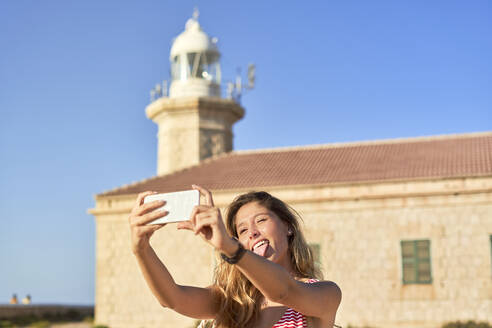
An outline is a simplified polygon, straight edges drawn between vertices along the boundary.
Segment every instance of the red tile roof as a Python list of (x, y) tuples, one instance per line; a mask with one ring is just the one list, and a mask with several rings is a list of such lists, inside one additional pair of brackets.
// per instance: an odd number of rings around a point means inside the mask
[(204, 161), (198, 165), (163, 176), (154, 177), (134, 184), (121, 187), (98, 195), (105, 196), (132, 194), (147, 190), (165, 192), (189, 189), (192, 183), (205, 186), (212, 190), (241, 189), (248, 188), (252, 189), (275, 186), (322, 184), (371, 182), (381, 182), (387, 180), (401, 180), (488, 176), (492, 176), (492, 132), (425, 138), (400, 139), (381, 141), (313, 146), (265, 150), (231, 152), (215, 158)]

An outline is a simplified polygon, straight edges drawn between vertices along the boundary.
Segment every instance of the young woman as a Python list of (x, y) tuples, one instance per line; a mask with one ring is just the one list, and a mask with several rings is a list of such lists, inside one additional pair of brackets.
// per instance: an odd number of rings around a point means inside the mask
[(151, 290), (162, 306), (170, 308), (179, 313), (193, 318), (209, 320), (212, 326), (219, 328), (333, 327), (342, 292), (335, 283), (330, 281), (320, 281), (320, 274), (314, 264), (313, 257), (300, 229), (296, 212), (280, 200), (265, 192), (252, 192), (239, 196), (228, 207), (225, 225), (220, 210), (214, 205), (211, 193), (204, 188), (193, 185), (206, 198), (206, 203), (195, 207), (189, 221), (177, 223), (177, 228), (192, 231), (221, 254), (221, 260), (216, 269), (214, 283), (206, 288), (178, 285), (150, 246), (149, 240), (153, 233), (165, 225), (145, 225), (149, 222), (166, 215), (166, 211), (154, 211), (165, 203), (158, 201), (143, 204), (144, 197), (154, 193), (146, 192), (139, 194), (129, 218), (131, 228), (132, 248), (144, 277)]

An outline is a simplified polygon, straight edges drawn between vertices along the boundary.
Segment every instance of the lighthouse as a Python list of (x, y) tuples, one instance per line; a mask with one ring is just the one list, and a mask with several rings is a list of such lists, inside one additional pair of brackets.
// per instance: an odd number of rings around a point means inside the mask
[(166, 175), (181, 169), (195, 165), (205, 159), (233, 150), (233, 138), (232, 125), (244, 116), (244, 110), (236, 99), (232, 97), (222, 97), (220, 55), (216, 38), (212, 38), (203, 31), (198, 20), (198, 13), (196, 9), (193, 15), (186, 23), (184, 31), (175, 38), (170, 50), (171, 82), (167, 93), (167, 82), (151, 91), (151, 102), (146, 109), (146, 115), (158, 125), (157, 175)]

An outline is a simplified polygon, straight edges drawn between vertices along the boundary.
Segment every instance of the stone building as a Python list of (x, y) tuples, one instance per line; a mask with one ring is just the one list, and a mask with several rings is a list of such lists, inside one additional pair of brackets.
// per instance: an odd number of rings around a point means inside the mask
[[(195, 16), (187, 22), (185, 31), (176, 39), (171, 50), (172, 79), (169, 96), (157, 98), (146, 109), (147, 116), (158, 124), (158, 171), (155, 177), (96, 195), (96, 206), (89, 211), (96, 219), (96, 322), (113, 328), (192, 327), (194, 321), (161, 307), (146, 285), (130, 249), (128, 215), (138, 193), (147, 190), (166, 192), (190, 189), (191, 184), (200, 184), (213, 191), (216, 205), (224, 209), (237, 194), (252, 190), (266, 190), (293, 206), (304, 218), (304, 230), (327, 280), (333, 280), (342, 288), (343, 296), (336, 322), (342, 325), (381, 327), (436, 328), (447, 322), (457, 320), (492, 320), (492, 132), (246, 151), (232, 151), (232, 124), (244, 116), (244, 110), (234, 98), (221, 98), (219, 52), (214, 42), (202, 31)], [(153, 236), (152, 245), (179, 284), (206, 286), (211, 282), (215, 258), (212, 249), (188, 231), (178, 231), (169, 224)]]

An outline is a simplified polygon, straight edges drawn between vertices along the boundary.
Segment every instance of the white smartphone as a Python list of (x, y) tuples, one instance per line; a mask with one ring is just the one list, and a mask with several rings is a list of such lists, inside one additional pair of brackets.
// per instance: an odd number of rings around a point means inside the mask
[(166, 216), (155, 220), (147, 224), (160, 224), (183, 221), (189, 220), (194, 206), (199, 205), (200, 194), (198, 190), (189, 190), (185, 191), (166, 193), (149, 195), (144, 198), (144, 203), (151, 202), (157, 200), (163, 200), (167, 202), (164, 205), (156, 210), (165, 210), (169, 212)]

